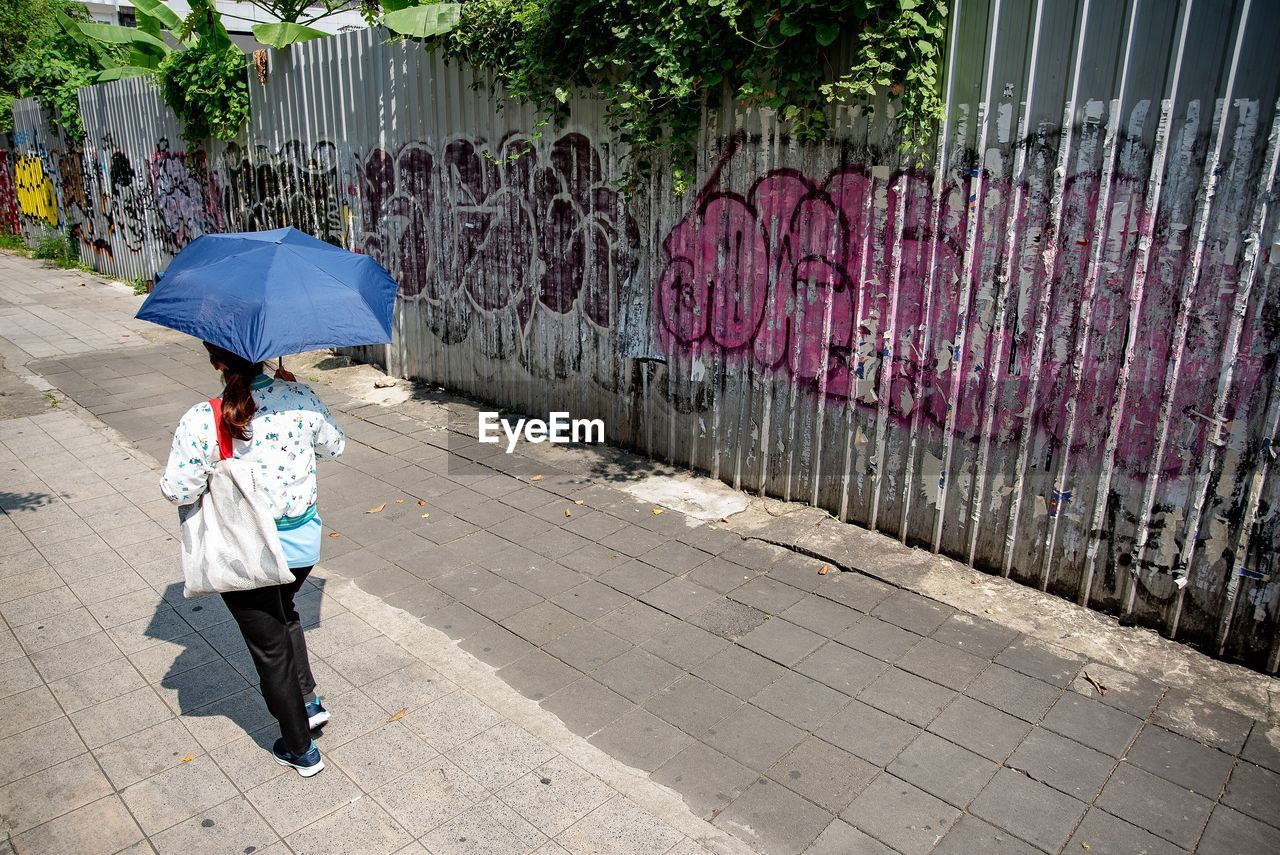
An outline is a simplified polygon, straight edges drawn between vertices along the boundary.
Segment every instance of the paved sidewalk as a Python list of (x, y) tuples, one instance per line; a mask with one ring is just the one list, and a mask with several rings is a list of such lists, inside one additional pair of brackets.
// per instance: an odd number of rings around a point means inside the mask
[[(424, 391), (390, 407), (349, 396), (348, 371), (322, 364), (307, 371), (349, 432), (349, 453), (322, 472), (322, 513), (332, 533), (314, 596), (316, 651), (327, 664), (321, 683), (339, 719), (321, 744), (336, 764), (325, 786), (371, 799), (329, 801), (320, 828), (387, 830), (367, 851), (394, 852), (407, 833), (430, 851), (531, 851), (543, 838), (519, 836), (520, 820), (571, 852), (638, 852), (743, 846), (776, 853), (1280, 852), (1280, 740), (1271, 724), (1206, 701), (1193, 690), (1120, 670), (859, 572), (823, 572), (822, 562), (638, 500), (602, 475), (655, 468), (621, 454), (577, 455), (534, 447), (510, 456), (446, 431), (471, 405)], [(96, 661), (87, 638), (106, 637), (142, 680), (230, 783), (221, 800), (182, 796), (202, 754), (185, 763), (167, 742), (165, 769), (136, 768), (154, 721), (93, 746), (83, 732), (120, 717), (68, 710), (72, 727), (113, 788), (91, 795), (158, 841), (175, 829), (232, 829), (248, 815), (295, 851), (352, 851), (328, 839), (316, 850), (293, 825), (305, 816), (253, 797), (297, 776), (252, 780), (265, 771), (252, 732), (264, 722), (194, 714), (206, 705), (261, 704), (246, 674), (244, 647), (213, 603), (174, 597), (170, 509), (155, 498), (150, 456), (163, 456), (173, 422), (190, 403), (217, 390), (202, 354), (177, 336), (144, 334), (146, 346), (22, 361), (84, 410), (0, 423), (0, 441), (23, 488), (5, 496), (6, 549), (35, 535), (27, 569), (5, 557), (0, 614), (14, 628), (0, 685), (30, 680), (39, 702), (0, 701), (0, 718), (25, 747), (61, 700), (41, 665), (40, 655), (60, 643), (86, 665), (84, 703), (126, 708), (139, 688)], [(6, 766), (0, 811), (19, 816), (18, 849), (45, 829), (85, 829), (77, 814), (23, 814), (27, 800), (63, 811), (83, 806), (8, 795), (56, 790), (54, 770)], [(460, 819), (405, 802), (433, 764), (449, 761), (479, 787)], [(564, 795), (539, 802), (591, 812), (548, 819), (504, 789), (524, 780), (536, 795), (565, 775), (606, 802)], [(104, 316), (123, 323), (137, 299), (92, 286)], [(85, 452), (107, 441), (88, 413), (140, 449), (137, 457)], [(97, 753), (113, 743), (138, 778), (119, 788)], [(13, 260), (0, 300), (26, 281), (65, 277)], [(128, 785), (175, 806), (148, 821), (130, 804)], [(200, 738), (207, 719), (243, 756), (228, 763)], [(450, 699), (487, 708), (479, 717), (427, 713)], [(402, 767), (404, 741), (434, 752), (416, 770)], [(63, 578), (63, 562), (92, 567), (92, 576)], [(214, 815), (210, 806), (244, 802), (244, 814)], [(556, 775), (540, 771), (546, 750), (559, 757)], [(341, 730), (343, 719), (367, 722), (369, 734)], [(1274, 691), (1275, 680), (1257, 675), (1259, 697)], [(0, 314), (0, 334), (24, 322)], [(455, 735), (459, 718), (480, 729)], [(22, 510), (43, 492), (50, 505)], [(155, 643), (127, 650), (136, 634)], [(492, 760), (504, 774), (477, 771)]]

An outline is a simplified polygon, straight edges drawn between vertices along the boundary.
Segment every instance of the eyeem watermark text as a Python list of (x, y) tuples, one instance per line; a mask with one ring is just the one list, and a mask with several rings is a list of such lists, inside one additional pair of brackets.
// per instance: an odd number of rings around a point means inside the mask
[(505, 434), (507, 453), (512, 453), (520, 439), (532, 443), (548, 442), (555, 444), (582, 443), (604, 443), (605, 426), (602, 419), (572, 419), (568, 412), (550, 412), (548, 420), (532, 418), (502, 418), (500, 413), (492, 411), (479, 411), (478, 442), (497, 445)]

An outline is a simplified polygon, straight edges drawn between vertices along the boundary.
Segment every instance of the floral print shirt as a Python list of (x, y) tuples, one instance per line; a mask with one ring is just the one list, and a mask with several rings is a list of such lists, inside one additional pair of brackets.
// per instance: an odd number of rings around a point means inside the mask
[[(235, 456), (256, 462), (272, 494), (277, 518), (301, 516), (317, 502), (316, 458), (337, 458), (345, 446), (345, 435), (313, 390), (305, 384), (276, 380), (261, 374), (251, 386), (257, 410), (250, 424), (250, 440), (232, 439)], [(168, 463), (160, 484), (163, 495), (178, 506), (194, 503), (207, 488), (208, 477), (220, 458), (211, 405), (207, 401), (195, 405), (178, 422)]]

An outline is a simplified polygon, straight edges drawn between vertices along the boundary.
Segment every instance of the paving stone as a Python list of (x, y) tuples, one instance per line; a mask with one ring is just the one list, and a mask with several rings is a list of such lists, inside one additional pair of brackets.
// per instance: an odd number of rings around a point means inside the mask
[(559, 562), (569, 568), (589, 576), (597, 577), (612, 568), (631, 560), (631, 556), (597, 543), (590, 543), (560, 557)]
[(1030, 734), (1006, 761), (1007, 765), (1080, 800), (1091, 802), (1098, 793), (1116, 765), (1115, 759), (1045, 729), (1033, 728)]
[[(63, 645), (75, 640), (97, 633), (103, 628), (86, 608), (77, 608), (58, 616), (57, 621), (47, 621), (35, 622), (14, 628), (13, 633), (27, 654), (34, 656), (42, 651)], [(110, 634), (114, 639), (120, 627), (115, 627)], [(182, 628), (189, 631), (190, 627), (182, 621)], [(140, 623), (149, 625), (144, 618)], [(175, 614), (173, 616), (177, 621), (181, 621)]]
[(1099, 807), (1184, 848), (1192, 849), (1199, 838), (1214, 804), (1203, 797), (1129, 764), (1121, 763), (1113, 774), (1095, 803)]
[[(199, 756), (203, 751), (179, 718), (173, 718), (110, 743), (94, 750), (94, 756), (117, 790), (121, 791), (131, 785), (182, 763), (185, 756)], [(70, 745), (84, 748), (77, 736)]]
[(767, 773), (772, 779), (828, 810), (837, 813), (849, 804), (878, 773), (877, 767), (845, 751), (810, 735), (775, 764)]
[(683, 578), (675, 577), (640, 596), (641, 601), (671, 615), (682, 619), (686, 619), (721, 598), (720, 594), (716, 591)]
[(500, 621), (537, 604), (543, 602), (543, 598), (514, 583), (503, 580), (470, 597), (464, 598), (462, 602), (477, 612), (495, 621)]
[(1170, 689), (1152, 716), (1153, 722), (1203, 744), (1207, 744), (1231, 754), (1240, 753), (1253, 725), (1253, 721), (1240, 714), (1203, 700), (1196, 695), (1184, 689)]
[(740, 639), (742, 646), (787, 667), (792, 667), (827, 641), (822, 636), (778, 618), (772, 618)]
[(445, 752), (447, 757), (470, 777), (490, 790), (495, 791), (513, 782), (531, 770), (552, 759), (555, 753), (540, 740), (512, 722), (504, 720), (463, 743)]
[(671, 573), (634, 559), (605, 572), (597, 577), (598, 581), (618, 591), (634, 597), (638, 597), (661, 584), (673, 578)]
[(723, 551), (720, 557), (745, 567), (754, 572), (765, 572), (776, 562), (792, 554), (789, 551), (774, 545), (751, 539), (745, 539)]
[(1002, 762), (1025, 737), (1030, 730), (1030, 726), (1015, 718), (961, 695), (950, 703), (929, 726), (928, 730), (993, 761)]
[(805, 597), (804, 592), (766, 576), (759, 576), (732, 591), (729, 598), (771, 615), (777, 615), (793, 606)]
[(729, 642), (705, 630), (687, 623), (679, 622), (660, 632), (644, 642), (641, 647), (684, 670), (689, 670), (708, 658), (729, 646)]
[(755, 572), (739, 564), (717, 557), (704, 563), (690, 572), (687, 578), (691, 581), (724, 594), (731, 592), (755, 577)]
[(1086, 811), (1086, 804), (1010, 769), (1002, 769), (974, 801), (971, 807), (972, 813), (1044, 849), (1056, 851), (1064, 845)]
[(589, 736), (626, 713), (636, 708), (635, 704), (589, 677), (583, 677), (551, 694), (540, 703), (542, 707), (559, 717), (569, 729), (580, 736)]
[(997, 764), (925, 731), (902, 751), (888, 768), (892, 774), (961, 809), (965, 808), (989, 782), (999, 768)]
[(1269, 730), (1264, 722), (1256, 722), (1241, 753), (1241, 758), (1270, 770), (1280, 772), (1280, 727)]
[(625, 852), (631, 855), (663, 855), (679, 842), (683, 836), (625, 798), (619, 796), (612, 799), (557, 836), (556, 840), (567, 850), (578, 855), (608, 855)]
[(770, 767), (806, 737), (806, 732), (748, 703), (717, 724), (708, 729), (702, 741), (756, 771), (762, 771)]
[(1062, 690), (1049, 684), (999, 665), (991, 665), (963, 690), (966, 695), (1028, 722), (1038, 723), (1062, 694)]
[(325, 657), (330, 666), (355, 686), (359, 687), (414, 663), (416, 659), (412, 654), (386, 636), (378, 635), (344, 650)]
[(165, 677), (155, 689), (163, 701), (176, 713), (187, 713), (234, 694), (248, 687), (246, 679), (230, 664), (224, 660), (218, 659), (195, 668)]
[(1257, 853), (1274, 852), (1280, 850), (1280, 829), (1253, 819), (1224, 805), (1218, 805), (1214, 809), (1197, 849), (1199, 855), (1241, 855), (1245, 853)]
[[(1096, 808), (1090, 808), (1064, 851), (1073, 852), (1087, 852), (1098, 855), (1181, 855), (1184, 850), (1125, 821)], [(1244, 852), (1249, 850), (1240, 849), (1233, 852)]]
[(555, 563), (544, 561), (519, 573), (512, 573), (510, 580), (543, 598), (552, 597), (584, 583), (588, 577), (584, 574)]
[(895, 756), (918, 736), (920, 729), (910, 724), (857, 701), (853, 701), (843, 710), (834, 716), (816, 732), (817, 736), (881, 767), (890, 763)]
[(144, 687), (113, 699), (73, 713), (69, 716), (88, 748), (95, 748), (172, 717), (172, 712), (150, 687)]
[(628, 525), (599, 540), (600, 545), (634, 558), (638, 558), (666, 543), (668, 539), (659, 534), (634, 525)]
[[(79, 855), (107, 855), (125, 850), (132, 844), (142, 840), (143, 834), (117, 795), (110, 795), (61, 816), (13, 838), (10, 842), (21, 853), (75, 853)], [(15, 849), (5, 846), (1, 851), (12, 853)]]
[(919, 635), (928, 635), (937, 629), (954, 612), (952, 608), (908, 591), (899, 591), (884, 599), (870, 612), (877, 618), (913, 632)]
[(894, 855), (893, 851), (878, 841), (850, 825), (842, 819), (837, 818), (832, 821), (806, 852), (806, 855)]
[(551, 602), (542, 602), (501, 621), (503, 626), (536, 646), (544, 645), (583, 625), (585, 621), (580, 617)]
[(767, 620), (768, 616), (763, 612), (727, 598), (721, 598), (687, 618), (689, 623), (714, 634), (729, 641), (738, 641)]
[(702, 819), (711, 819), (758, 779), (758, 773), (716, 750), (699, 742), (693, 742), (652, 773), (652, 779), (679, 792), (690, 809)]
[(961, 612), (957, 612), (950, 615), (931, 635), (934, 640), (970, 654), (984, 660), (990, 660), (999, 654), (1018, 635), (1016, 631), (994, 622)]
[(379, 728), (349, 741), (328, 754), (356, 784), (366, 791), (370, 791), (432, 759), (437, 752), (420, 739), (406, 726), (399, 722), (390, 722)]
[(59, 717), (0, 741), (0, 785), (7, 784), (84, 753), (87, 749), (66, 717)]
[(310, 825), (322, 817), (350, 803), (361, 794), (360, 790), (340, 769), (329, 767), (318, 775), (305, 779), (295, 774), (280, 775), (244, 794), (252, 805), (278, 833), (287, 836)]
[(1128, 762), (1211, 799), (1217, 799), (1232, 772), (1233, 758), (1229, 755), (1154, 725), (1146, 725), (1125, 755)]
[(633, 702), (641, 703), (651, 695), (678, 679), (682, 674), (681, 670), (645, 650), (635, 648), (611, 660), (590, 675), (595, 679)]
[(484, 662), (496, 668), (500, 668), (526, 655), (536, 648), (531, 644), (498, 624), (479, 631), (459, 643), (459, 647)]
[[(1086, 697), (1116, 708), (1142, 719), (1146, 719), (1162, 698), (1167, 689), (1152, 681), (1106, 665), (1092, 661), (1087, 663), (1071, 684), (1070, 689)], [(1087, 678), (1086, 674), (1102, 684), (1107, 692), (1101, 694)]]
[(0, 700), (0, 738), (6, 738), (62, 716), (63, 712), (49, 689), (43, 684), (32, 689), (12, 695)]
[(741, 707), (742, 701), (725, 691), (693, 675), (687, 675), (649, 698), (643, 707), (665, 721), (696, 737), (701, 736), (707, 729), (716, 724)]
[(742, 699), (750, 698), (787, 671), (775, 663), (745, 648), (734, 645), (713, 656), (693, 669), (692, 673)]
[(588, 739), (592, 744), (626, 764), (647, 771), (653, 771), (692, 743), (691, 737), (644, 709), (634, 709), (604, 727)]
[[(1280, 775), (1246, 762), (1241, 762), (1235, 766), (1222, 799), (1223, 803), (1251, 817), (1276, 825), (1280, 825)], [(1217, 793), (1206, 793), (1212, 799)]]
[(1055, 648), (1024, 635), (1010, 644), (996, 657), (995, 662), (1058, 687), (1066, 687), (1073, 681), (1080, 670), (1084, 659), (1061, 649)]
[(154, 834), (236, 795), (236, 788), (209, 757), (203, 756), (181, 763), (127, 788), (120, 795), (146, 834)]
[(361, 799), (322, 818), (289, 836), (288, 843), (290, 850), (298, 855), (324, 855), (335, 852), (365, 855), (387, 855), (400, 852), (407, 844), (413, 843), (413, 837), (379, 805), (371, 799)]
[(966, 814), (954, 825), (933, 851), (934, 855), (972, 855), (977, 852), (986, 855), (1037, 855), (1041, 851), (1007, 832), (971, 815)]
[(487, 791), (442, 755), (437, 757), (373, 792), (372, 796), (398, 822), (412, 835), (421, 835), (441, 825), (487, 797)]
[(762, 777), (754, 783), (736, 800), (713, 820), (713, 824), (737, 834), (764, 851), (781, 855), (804, 852), (830, 822), (830, 814), (776, 783)]
[(936, 684), (893, 666), (881, 674), (857, 695), (858, 700), (924, 728), (956, 695), (955, 691)]
[(544, 650), (583, 673), (588, 673), (633, 648), (632, 644), (611, 634), (597, 625), (587, 624), (547, 644)]
[(1126, 749), (1142, 726), (1142, 721), (1128, 714), (1072, 692), (1066, 692), (1055, 704), (1044, 717), (1042, 725), (1046, 728), (1117, 758), (1124, 756)]
[(558, 834), (613, 797), (613, 790), (603, 782), (579, 768), (562, 756), (558, 756), (500, 790), (497, 795), (503, 802), (515, 810), (541, 832), (550, 836)]
[(711, 559), (712, 555), (700, 549), (678, 541), (668, 541), (641, 555), (643, 561), (674, 575), (684, 575)]
[(551, 601), (587, 621), (594, 621), (627, 604), (631, 600), (628, 596), (593, 580), (589, 580), (582, 584), (557, 594)]
[(896, 662), (898, 667), (954, 690), (962, 690), (987, 668), (990, 663), (986, 660), (928, 638), (924, 638)]
[(878, 675), (888, 667), (884, 662), (834, 642), (828, 642), (820, 647), (797, 665), (796, 670), (845, 694), (854, 695), (870, 684)]
[(847, 696), (817, 681), (789, 670), (751, 699), (752, 703), (794, 725), (808, 731), (813, 731), (844, 707), (849, 700)]
[(873, 617), (867, 616), (837, 636), (835, 640), (848, 647), (889, 663), (894, 663), (908, 652), (922, 638), (916, 634)]
[(466, 691), (455, 691), (440, 698), (417, 710), (410, 712), (402, 721), (435, 750), (444, 752), (470, 739), (501, 721), (503, 717)]
[(809, 594), (781, 612), (780, 617), (828, 638), (832, 638), (847, 629), (863, 617), (862, 613), (841, 604), (814, 594)]
[(108, 795), (112, 792), (112, 787), (89, 754), (85, 753), (8, 784), (0, 788), (0, 813), (5, 819), (5, 831), (11, 835), (16, 835)]
[(633, 600), (607, 616), (607, 627), (610, 632), (634, 644), (639, 644), (667, 628), (677, 624), (677, 619), (641, 602)]
[(881, 773), (867, 787), (840, 815), (842, 819), (890, 846), (904, 855), (922, 855), (932, 850), (961, 815), (958, 810), (912, 785), (887, 773)]
[(581, 677), (581, 672), (557, 658), (541, 650), (535, 649), (498, 670), (497, 675), (509, 685), (532, 700), (541, 700)]

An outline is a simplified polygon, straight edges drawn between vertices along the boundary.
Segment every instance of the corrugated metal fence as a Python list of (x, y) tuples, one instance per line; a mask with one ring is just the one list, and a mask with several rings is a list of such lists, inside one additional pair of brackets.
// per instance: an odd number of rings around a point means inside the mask
[(626, 166), (594, 101), (573, 101), (569, 125), (537, 135), (533, 111), (474, 89), (472, 72), (374, 32), (351, 33), (273, 53), (266, 83), (252, 82), (252, 120), (242, 140), (184, 157), (173, 121), (146, 83), (131, 80), (81, 91), (88, 137), (83, 153), (50, 137), (28, 105), (18, 105), (17, 204), (26, 224), (64, 225), (109, 273), (147, 276), (202, 231), (293, 225), (380, 259), (402, 283), (396, 341), (384, 356), (392, 370), (529, 410), (563, 409), (606, 420), (611, 439), (748, 489), (819, 505), (841, 517), (1275, 671), (1280, 485), (1271, 467), (1280, 420), (1277, 188), (1280, 15), (1272, 3), (1216, 0), (954, 0), (946, 82), (947, 117), (930, 168), (904, 168), (888, 130), (888, 108), (842, 110), (829, 143), (800, 146), (767, 114), (726, 108), (707, 111), (698, 188), (678, 198), (659, 174), (630, 198), (614, 189)]

